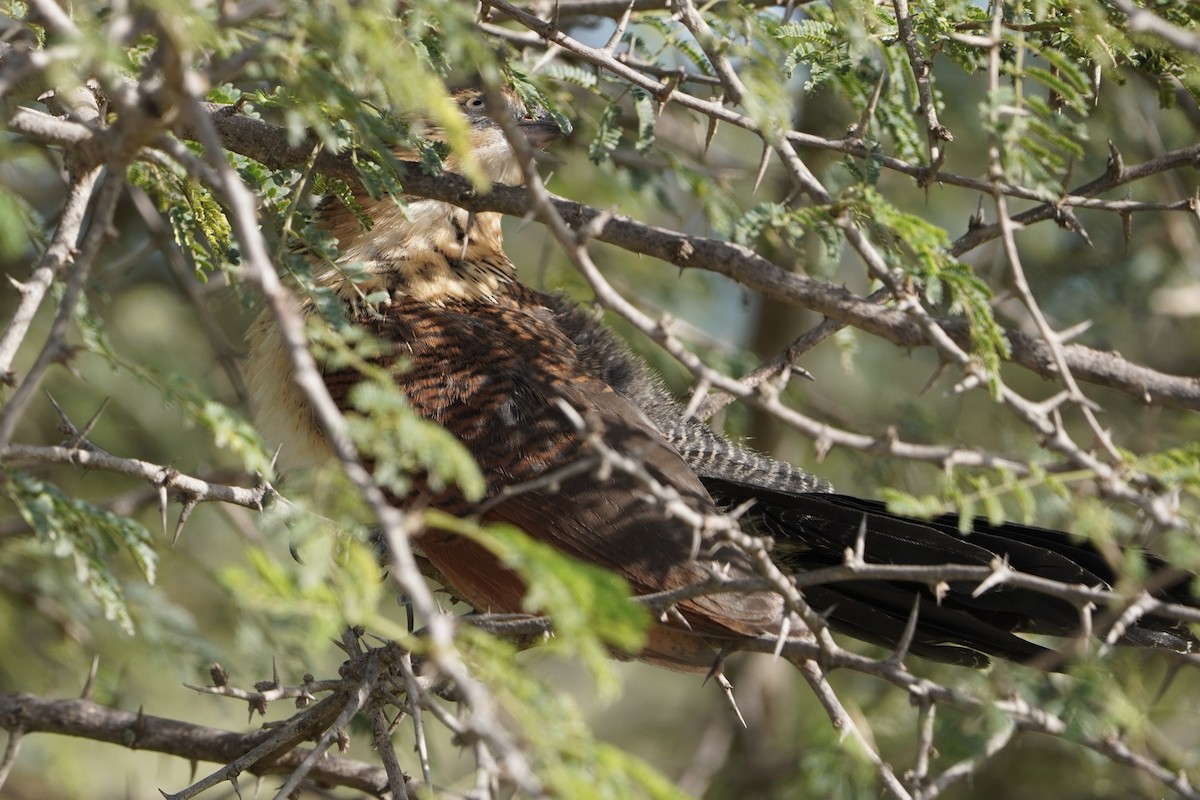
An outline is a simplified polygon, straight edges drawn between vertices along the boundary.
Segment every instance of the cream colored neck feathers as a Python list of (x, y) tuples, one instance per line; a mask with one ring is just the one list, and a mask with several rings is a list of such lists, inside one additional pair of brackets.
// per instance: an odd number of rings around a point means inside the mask
[[(322, 223), (339, 242), (338, 266), (359, 265), (353, 284), (335, 267), (319, 277), (322, 284), (332, 286), (349, 302), (383, 289), (391, 296), (406, 296), (423, 302), (442, 303), (453, 300), (494, 301), (503, 288), (515, 280), (514, 266), (504, 253), (500, 213), (473, 213), (439, 201), (411, 198), (403, 206), (389, 198), (374, 200), (364, 197), (357, 198), (374, 225), (365, 230), (356, 215), (340, 204), (323, 210)], [(485, 106), (479, 93), (469, 92), (459, 96), (469, 127), (471, 150), (483, 173), (495, 183), (521, 184), (521, 170), (502, 130), (484, 112)], [(446, 160), (447, 171), (458, 172), (459, 158), (454, 154)]]
[(370, 230), (363, 230), (356, 216), (343, 207), (327, 216), (326, 224), (339, 243), (338, 267), (355, 264), (353, 283), (336, 267), (324, 272), (319, 281), (334, 288), (349, 302), (382, 290), (393, 296), (406, 296), (423, 302), (440, 303), (455, 299), (493, 301), (503, 286), (515, 281), (514, 266), (504, 253), (500, 214), (488, 213), (473, 215), (459, 208), (433, 200), (419, 199), (402, 206), (390, 200), (376, 201), (365, 208), (374, 223)]
[[(334, 288), (350, 307), (361, 308), (361, 298), (386, 290), (390, 301), (406, 297), (438, 305), (459, 301), (497, 302), (515, 282), (514, 267), (503, 251), (500, 214), (475, 214), (439, 201), (412, 198), (403, 206), (388, 198), (374, 201), (362, 194), (355, 198), (374, 224), (366, 230), (355, 214), (338, 202), (321, 209), (321, 222), (339, 242), (337, 262), (320, 276), (321, 284)], [(296, 384), (287, 347), (269, 312), (262, 313), (251, 329), (247, 376), (259, 429), (270, 447), (279, 446), (279, 466), (281, 470), (329, 463), (332, 455), (307, 400)], [(468, 91), (455, 95), (468, 122), (471, 150), (483, 172), (495, 183), (521, 184), (520, 168), (503, 132), (486, 114), (486, 105), (480, 92)], [(514, 96), (506, 94), (507, 112), (526, 127), (526, 136), (539, 147), (560, 133), (556, 127), (539, 126)], [(456, 171), (458, 160), (453, 155), (446, 162), (447, 170)]]

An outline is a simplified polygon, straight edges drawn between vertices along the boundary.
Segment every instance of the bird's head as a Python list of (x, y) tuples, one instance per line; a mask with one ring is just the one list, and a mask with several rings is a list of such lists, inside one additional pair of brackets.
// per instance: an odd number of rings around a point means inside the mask
[[(402, 295), (436, 303), (462, 298), (493, 299), (515, 279), (515, 268), (504, 251), (500, 213), (489, 212), (470, 213), (449, 203), (411, 196), (401, 205), (388, 198), (369, 198), (362, 189), (354, 195), (359, 207), (354, 213), (333, 197), (320, 207), (321, 222), (338, 241), (339, 256), (335, 264), (318, 278), (351, 301), (384, 289), (393, 297)], [(478, 167), (492, 183), (523, 184), (520, 162), (498, 119), (510, 120), (531, 146), (539, 150), (564, 133), (547, 115), (530, 112), (515, 93), (507, 90), (491, 95), (474, 88), (457, 91), (452, 95), (467, 124), (467, 144)], [(447, 131), (430, 124), (422, 132), (427, 140), (445, 142)], [(461, 157), (452, 151), (443, 162), (448, 172), (464, 172)], [(349, 279), (340, 265), (356, 264), (355, 279)], [(413, 153), (397, 152), (402, 159), (414, 158)], [(362, 225), (363, 214), (372, 220), (371, 226)], [(493, 108), (492, 95), (499, 98), (500, 107)]]
[[(563, 135), (563, 129), (544, 111), (531, 112), (514, 92), (505, 88), (498, 94), (503, 106), (497, 108), (493, 107), (484, 91), (474, 88), (457, 90), (452, 96), (468, 123), (468, 140), (472, 154), (488, 179), (497, 183), (518, 184), (523, 182), (520, 167), (509, 141), (497, 119), (500, 115), (511, 120), (533, 148), (540, 150)], [(458, 159), (451, 155), (446, 164), (448, 171), (458, 171)], [(430, 131), (429, 138), (440, 139), (441, 131)]]

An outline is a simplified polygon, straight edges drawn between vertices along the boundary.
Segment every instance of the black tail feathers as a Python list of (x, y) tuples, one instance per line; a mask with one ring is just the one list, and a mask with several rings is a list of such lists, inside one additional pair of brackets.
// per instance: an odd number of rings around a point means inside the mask
[[(1064, 583), (1092, 587), (1112, 587), (1117, 576), (1098, 549), (1063, 532), (1009, 523), (993, 526), (983, 519), (973, 519), (970, 533), (961, 535), (956, 514), (923, 521), (890, 513), (882, 503), (829, 493), (794, 493), (705, 476), (705, 484), (718, 503), (729, 509), (749, 502), (742, 524), (775, 540), (774, 558), (781, 566), (797, 574), (844, 563), (847, 548), (856, 548), (863, 526), (863, 558), (868, 563), (923, 566), (944, 565), (990, 566), (1000, 556), (1015, 571)], [(908, 581), (855, 580), (811, 586), (803, 590), (808, 603), (825, 615), (831, 627), (853, 637), (888, 647), (897, 647), (916, 603), (918, 618), (909, 651), (933, 660), (971, 666), (985, 666), (989, 655), (1019, 662), (1053, 665), (1059, 661), (1054, 651), (1017, 634), (1040, 634), (1064, 637), (1079, 636), (1084, 620), (1075, 602), (1036, 590), (1001, 584), (976, 595), (979, 581), (950, 581), (939, 598), (927, 584)], [(1147, 614), (1127, 624), (1115, 641), (1120, 645), (1200, 653), (1200, 640), (1180, 621)], [(1143, 556), (1156, 597), (1171, 603), (1200, 606), (1200, 600), (1189, 591), (1193, 575), (1176, 571), (1156, 557)], [(1112, 608), (1094, 611), (1095, 632), (1102, 635), (1117, 617)]]

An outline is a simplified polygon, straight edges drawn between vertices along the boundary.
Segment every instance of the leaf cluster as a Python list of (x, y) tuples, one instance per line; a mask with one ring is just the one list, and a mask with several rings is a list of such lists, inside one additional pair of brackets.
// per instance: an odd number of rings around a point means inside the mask
[(105, 617), (131, 636), (135, 633), (134, 625), (117, 572), (117, 557), (121, 552), (131, 557), (142, 577), (149, 585), (155, 582), (158, 557), (153, 547), (149, 531), (137, 522), (71, 496), (55, 486), (26, 473), (4, 468), (0, 475), (4, 495), (34, 532), (40, 547), (53, 556), (71, 562), (75, 580), (87, 589), (101, 606)]

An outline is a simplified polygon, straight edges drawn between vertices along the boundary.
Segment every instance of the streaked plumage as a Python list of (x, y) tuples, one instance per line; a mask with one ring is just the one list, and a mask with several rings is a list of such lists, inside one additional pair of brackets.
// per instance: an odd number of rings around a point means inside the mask
[[(390, 370), (416, 410), (458, 436), (477, 459), (487, 482), (487, 502), (475, 507), (453, 491), (422, 499), (459, 514), (483, 509), (483, 520), (515, 523), (534, 538), (623, 576), (638, 594), (677, 588), (705, 579), (709, 562), (721, 563), (733, 577), (754, 575), (747, 556), (729, 546), (704, 549), (696, 561), (696, 531), (648, 499), (635, 477), (580, 471), (554, 487), (541, 486), (511, 495), (500, 493), (586, 457), (589, 445), (558, 405), (564, 402), (598, 428), (609, 448), (640, 457), (653, 476), (702, 513), (746, 504), (745, 529), (774, 537), (779, 564), (792, 571), (839, 563), (867, 518), (866, 560), (902, 564), (988, 564), (997, 553), (1008, 558), (1016, 568), (1055, 579), (1096, 585), (1113, 579), (1098, 553), (1058, 533), (1011, 525), (992, 528), (977, 522), (974, 536), (962, 540), (953, 520), (922, 522), (891, 515), (878, 504), (835, 495), (826, 483), (795, 467), (738, 446), (686, 415), (655, 378), (593, 318), (560, 299), (521, 285), (502, 244), (499, 214), (468, 212), (436, 201), (410, 197), (406, 207), (361, 197), (362, 208), (376, 223), (365, 231), (353, 213), (334, 203), (323, 208), (324, 222), (339, 241), (342, 263), (363, 262), (369, 276), (353, 286), (335, 269), (321, 278), (345, 300), (347, 315), (392, 348), (377, 363)], [(1073, 634), (1080, 621), (1070, 605), (1033, 592), (999, 589), (971, 598), (973, 587), (953, 584), (940, 605), (924, 586), (862, 581), (811, 588), (804, 594), (839, 630), (884, 645), (897, 643), (917, 593), (923, 596), (914, 652), (937, 660), (979, 665), (988, 655), (1026, 661), (1046, 652), (1014, 633)], [(642, 659), (679, 669), (707, 671), (719, 650), (741, 638), (779, 632), (783, 622), (781, 601), (773, 593), (720, 594), (682, 603), (679, 616), (656, 627)], [(324, 462), (328, 452), (290, 375), (280, 339), (265, 315), (252, 329), (249, 376), (261, 430), (270, 443), (282, 443), (281, 462), (286, 468)], [(483, 548), (453, 534), (429, 533), (418, 544), (459, 596), (481, 610), (519, 611), (525, 587)], [(519, 183), (520, 171), (499, 127), (488, 117), (479, 92), (457, 95), (469, 123), (472, 143), (486, 174), (497, 182)], [(1138, 622), (1126, 635), (1127, 644), (1189, 650), (1197, 642), (1183, 626), (1151, 619)], [(529, 115), (514, 97), (506, 109), (539, 147), (554, 135), (549, 123)], [(331, 394), (343, 410), (359, 374), (342, 369), (325, 375)], [(361, 297), (384, 290), (389, 300), (367, 308)]]

